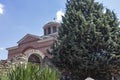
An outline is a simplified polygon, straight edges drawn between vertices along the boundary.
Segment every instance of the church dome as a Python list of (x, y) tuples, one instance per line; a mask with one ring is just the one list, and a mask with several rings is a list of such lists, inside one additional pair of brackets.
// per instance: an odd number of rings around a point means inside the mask
[(57, 32), (59, 27), (61, 26), (60, 23), (56, 22), (48, 22), (48, 23), (44, 25), (43, 30), (44, 28), (44, 35), (48, 35), (54, 33), (56, 33)]

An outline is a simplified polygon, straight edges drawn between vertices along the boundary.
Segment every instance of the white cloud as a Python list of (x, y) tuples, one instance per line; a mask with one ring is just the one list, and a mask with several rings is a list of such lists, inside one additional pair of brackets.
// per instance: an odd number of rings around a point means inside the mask
[(56, 16), (56, 22), (61, 22), (62, 20), (62, 16), (64, 16), (64, 12), (62, 10), (58, 10), (60, 11), (57, 11)]
[(106, 12), (106, 8), (104, 8), (103, 11), (104, 15)]
[(0, 3), (0, 14), (3, 14), (4, 12), (4, 5)]
[(4, 48), (0, 48), (0, 50), (6, 50)]

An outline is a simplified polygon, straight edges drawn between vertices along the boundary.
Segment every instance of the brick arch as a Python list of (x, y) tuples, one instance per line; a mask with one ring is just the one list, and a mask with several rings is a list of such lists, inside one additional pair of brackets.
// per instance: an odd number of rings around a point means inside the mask
[(23, 54), (27, 57), (27, 62), (28, 62), (30, 57), (32, 56), (30, 55), (33, 55), (37, 57), (41, 60), (46, 56), (39, 50), (35, 49), (27, 49)]

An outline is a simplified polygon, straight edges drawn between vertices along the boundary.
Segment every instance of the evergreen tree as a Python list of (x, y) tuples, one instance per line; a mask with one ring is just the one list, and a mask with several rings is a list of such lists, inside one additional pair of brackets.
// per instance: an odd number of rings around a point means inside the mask
[(53, 49), (51, 53), (54, 57), (51, 61), (59, 70), (63, 70), (67, 71), (71, 73), (72, 77), (75, 76), (79, 77), (79, 79), (77, 80), (83, 80), (87, 77), (91, 77), (97, 80), (111, 80), (111, 77), (113, 73), (117, 73), (118, 69), (120, 69), (120, 33), (119, 22), (114, 12), (108, 9), (104, 9), (103, 5), (98, 3), (93, 0), (67, 0), (66, 8), (66, 12), (64, 18), (63, 16), (63, 21), (59, 30), (58, 35), (59, 35), (57, 39), (52, 47), (52, 49)]

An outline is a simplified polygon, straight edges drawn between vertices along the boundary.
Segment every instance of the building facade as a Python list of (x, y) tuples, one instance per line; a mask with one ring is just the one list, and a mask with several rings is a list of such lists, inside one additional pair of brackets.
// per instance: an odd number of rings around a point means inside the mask
[(47, 53), (47, 48), (49, 51), (50, 47), (58, 35), (57, 32), (59, 27), (61, 26), (60, 23), (54, 22), (50, 22), (46, 24), (43, 27), (44, 31), (44, 35), (43, 36), (39, 36), (30, 34), (25, 35), (24, 37), (17, 42), (19, 44), (16, 46), (12, 46), (14, 47), (7, 48), (8, 52), (8, 60), (9, 60), (13, 61), (16, 57), (19, 62), (20, 59), (20, 61), (24, 60), (22, 61), (37, 63), (41, 63), (42, 61), (45, 57), (52, 58), (52, 55), (51, 55)]

